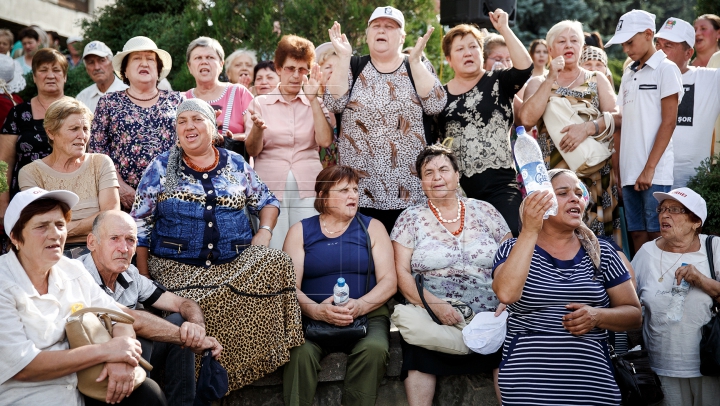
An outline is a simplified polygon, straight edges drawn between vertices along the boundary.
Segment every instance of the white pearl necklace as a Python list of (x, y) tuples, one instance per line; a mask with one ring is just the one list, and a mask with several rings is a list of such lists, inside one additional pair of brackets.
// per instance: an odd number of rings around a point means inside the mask
[(328, 229), (324, 220), (322, 220), (322, 225), (325, 230), (328, 234), (336, 234), (345, 231), (349, 226), (352, 221), (352, 217), (343, 228), (337, 231), (331, 231)]
[(457, 212), (457, 216), (455, 219), (449, 220), (443, 218), (442, 215), (441, 211), (434, 205), (430, 199), (427, 200), (437, 214), (438, 219), (443, 223), (454, 223), (460, 220), (461, 216), (461, 207), (460, 200), (458, 197), (457, 204), (458, 207)]

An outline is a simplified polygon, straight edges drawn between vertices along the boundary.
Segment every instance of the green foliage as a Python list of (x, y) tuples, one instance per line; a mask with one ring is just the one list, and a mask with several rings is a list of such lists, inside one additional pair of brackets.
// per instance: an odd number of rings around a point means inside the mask
[(696, 175), (689, 180), (687, 187), (693, 190), (702, 196), (706, 202), (707, 206), (707, 219), (703, 227), (703, 232), (707, 234), (720, 234), (720, 165), (717, 164), (720, 159), (720, 153), (710, 158), (705, 159), (696, 169), (697, 171)]
[(3, 193), (8, 191), (9, 189), (6, 177), (8, 166), (6, 162), (2, 161), (0, 161), (0, 193)]
[(615, 87), (615, 89), (619, 89), (623, 73), (622, 69), (625, 59), (620, 60), (616, 59), (608, 59), (608, 66), (611, 71), (613, 76), (613, 80)]
[(696, 16), (707, 14), (711, 14), (720, 15), (720, 1), (716, 0), (697, 0), (697, 5), (696, 3), (695, 10)]
[[(93, 84), (93, 82), (87, 74), (84, 64), (82, 64), (68, 71), (67, 80), (64, 86), (64, 95), (74, 97), (85, 88)], [(25, 75), (25, 79), (27, 84), (24, 90), (19, 93), (20, 97), (26, 101), (37, 95), (37, 86), (34, 81), (32, 73), (30, 72)]]

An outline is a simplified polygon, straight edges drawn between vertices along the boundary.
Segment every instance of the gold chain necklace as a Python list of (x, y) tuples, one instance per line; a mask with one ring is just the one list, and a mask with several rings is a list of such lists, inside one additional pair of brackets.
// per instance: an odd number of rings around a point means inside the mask
[(349, 226), (352, 221), (352, 217), (343, 228), (337, 231), (332, 231), (328, 230), (326, 224), (324, 220), (322, 220), (322, 225), (325, 230), (328, 234), (335, 234), (340, 233), (346, 230)]
[[(658, 282), (663, 282), (664, 278), (664, 275), (673, 268), (682, 257), (684, 254), (683, 252), (680, 256), (668, 269), (661, 273), (661, 275), (658, 280)], [(664, 250), (661, 249), (660, 265), (660, 269), (662, 272), (663, 262), (663, 256)]]

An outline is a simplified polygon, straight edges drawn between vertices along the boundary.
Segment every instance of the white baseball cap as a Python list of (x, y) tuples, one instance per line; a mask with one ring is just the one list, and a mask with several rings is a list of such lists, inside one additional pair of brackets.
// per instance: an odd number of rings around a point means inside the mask
[(368, 21), (368, 25), (376, 19), (381, 18), (388, 18), (393, 20), (397, 22), (402, 30), (404, 27), (405, 22), (403, 13), (399, 10), (393, 7), (389, 6), (385, 6), (381, 7), (377, 7), (372, 14)]
[(70, 45), (69, 44), (77, 42), (81, 42), (83, 41), (83, 37), (79, 36), (69, 36), (67, 39), (66, 44)]
[(96, 55), (101, 57), (105, 57), (112, 56), (112, 52), (110, 48), (104, 43), (96, 40), (97, 41), (92, 41), (85, 46), (83, 54), (83, 58), (89, 55)]
[(677, 43), (681, 43), (686, 42), (690, 47), (694, 47), (695, 41), (695, 32), (694, 27), (687, 22), (681, 19), (670, 17), (665, 22), (656, 35), (656, 38), (662, 38)]
[(642, 10), (633, 10), (620, 17), (614, 36), (605, 44), (606, 47), (615, 44), (621, 44), (631, 39), (635, 35), (648, 29), (651, 29), (654, 34), (655, 30), (655, 15)]
[(659, 203), (667, 199), (672, 199), (677, 201), (685, 206), (689, 210), (700, 218), (703, 224), (707, 217), (707, 209), (705, 200), (697, 193), (691, 189), (685, 187), (681, 188), (675, 189), (667, 193), (661, 192), (654, 192), (653, 195)]
[(38, 187), (34, 187), (18, 193), (17, 193), (10, 202), (5, 213), (4, 223), (5, 233), (9, 236), (13, 228), (19, 219), (22, 211), (31, 203), (39, 199), (53, 199), (61, 201), (67, 204), (71, 209), (78, 203), (79, 198), (75, 193), (65, 190), (48, 191)]

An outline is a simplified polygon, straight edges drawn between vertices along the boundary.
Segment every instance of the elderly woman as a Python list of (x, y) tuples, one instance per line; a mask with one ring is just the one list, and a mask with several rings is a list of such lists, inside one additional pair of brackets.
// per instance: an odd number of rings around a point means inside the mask
[[(338, 59), (331, 42), (326, 42), (317, 47), (316, 52), (317, 58), (317, 62), (322, 72), (322, 76), (320, 93), (325, 94), (325, 87), (331, 76)], [(339, 133), (339, 129), (337, 125), (337, 118), (342, 115), (331, 114), (329, 122), (333, 129), (333, 142), (328, 148), (320, 148), (320, 158), (323, 168), (337, 164), (338, 157), (336, 140)]]
[(276, 90), (277, 87), (280, 82), (280, 78), (277, 72), (273, 61), (261, 61), (253, 68), (254, 82), (253, 92), (256, 96), (268, 94)]
[(138, 365), (141, 349), (131, 325), (119, 323), (113, 327), (113, 337), (109, 342), (70, 349), (65, 333), (65, 321), (75, 308), (102, 307), (120, 311), (118, 305), (97, 285), (81, 263), (63, 257), (63, 248), (67, 235), (67, 226), (72, 215), (70, 208), (78, 203), (79, 199), (74, 193), (62, 190), (49, 192), (39, 188), (32, 188), (17, 194), (10, 203), (3, 223), (13, 245), (12, 251), (0, 258), (0, 316), (4, 322), (0, 334), (0, 397), (4, 404), (21, 405), (46, 404), (69, 405), (98, 405), (106, 403), (83, 397), (77, 389), (77, 372), (97, 364), (106, 363), (101, 376), (107, 376), (108, 382), (107, 402), (128, 405), (166, 405), (165, 398), (157, 384), (148, 378), (137, 390), (133, 391), (133, 369)]
[[(538, 139), (547, 168), (568, 168), (560, 152), (571, 152), (588, 137), (602, 133), (605, 129), (605, 122), (601, 119), (565, 127), (566, 132), (559, 145), (555, 145), (541, 119), (551, 97), (572, 97), (586, 101), (602, 112), (616, 112), (616, 97), (612, 86), (604, 73), (591, 72), (579, 66), (584, 39), (581, 22), (565, 20), (555, 25), (548, 31), (547, 40), (552, 61), (547, 77), (533, 77), (527, 85), (523, 107), (520, 113), (520, 119), (527, 128), (537, 125), (539, 131)], [(611, 160), (609, 157), (601, 168), (589, 174), (585, 174), (580, 178), (590, 191), (589, 214), (586, 219), (587, 226), (597, 235), (614, 236), (616, 243), (620, 241), (620, 221), (614, 211), (617, 205), (618, 188), (612, 172)]]
[(694, 22), (695, 32), (695, 48), (696, 52), (695, 57), (691, 65), (697, 67), (706, 67), (710, 59), (715, 53), (720, 52), (720, 17), (714, 14), (705, 14), (698, 17)]
[(199, 37), (190, 43), (186, 51), (187, 65), (196, 82), (196, 87), (187, 91), (185, 95), (187, 99), (200, 98), (221, 111), (220, 119), (221, 123), (219, 127), (221, 134), (238, 142), (229, 145), (234, 152), (244, 155), (245, 151), (244, 144), (246, 129), (251, 125), (250, 114), (246, 114), (253, 96), (245, 86), (219, 82), (219, 76), (222, 71), (224, 60), (224, 51), (220, 44), (214, 39), (206, 37)]
[[(423, 306), (414, 278), (418, 273), (424, 276), (424, 296), (433, 313), (446, 325), (459, 323), (459, 316), (446, 300), (457, 299), (470, 306), (474, 312), (496, 311), (500, 304), (491, 288), (491, 270), (495, 253), (501, 242), (511, 237), (510, 230), (502, 216), (492, 205), (479, 200), (463, 198), (459, 196), (460, 166), (450, 149), (437, 145), (425, 147), (414, 164), (429, 203), (407, 209), (400, 216), (391, 236), (393, 243), (399, 290), (410, 303)], [(415, 346), (402, 341), (403, 353), (402, 375), (405, 379), (406, 394), (410, 405), (430, 405), (435, 391), (436, 376), (471, 374), (493, 371), (496, 376), (500, 358), (500, 352), (489, 355), (450, 355)]]
[(352, 46), (341, 32), (341, 26), (336, 22), (329, 32), (338, 60), (326, 87), (324, 101), (331, 112), (342, 113), (341, 132), (338, 144), (339, 164), (350, 166), (360, 172), (360, 212), (381, 221), (390, 232), (397, 218), (404, 209), (425, 200), (418, 178), (412, 173), (415, 159), (426, 143), (426, 137), (436, 137), (426, 132), (424, 115), (437, 115), (446, 104), (447, 96), (429, 61), (421, 61), (421, 55), (434, 29), (430, 27), (425, 35), (419, 39), (409, 56), (401, 53), (405, 38), (405, 20), (401, 11), (389, 6), (376, 8), (368, 21), (366, 33), (369, 56), (352, 60)]
[(135, 198), (135, 190), (145, 170), (153, 159), (160, 154), (169, 150), (175, 143), (175, 126), (176, 108), (185, 99), (181, 94), (158, 89), (157, 84), (167, 76), (171, 69), (172, 59), (166, 51), (159, 49), (150, 38), (139, 36), (127, 41), (122, 51), (115, 55), (112, 61), (115, 72), (129, 88), (124, 91), (112, 92), (101, 97), (96, 108), (91, 130), (90, 151), (108, 155), (114, 162), (118, 175), (120, 199), (123, 209), (130, 210)]
[[(207, 318), (207, 334), (215, 337), (226, 348), (221, 362), (228, 372), (231, 391), (246, 385), (288, 361), (290, 348), (302, 343), (300, 312), (295, 295), (294, 273), (291, 260), (280, 251), (267, 249), (278, 214), (279, 202), (241, 155), (214, 146), (213, 139), (219, 137), (214, 110), (204, 101), (196, 98), (184, 101), (177, 109), (177, 145), (154, 159), (141, 180), (132, 213), (138, 224), (137, 267), (142, 274), (152, 277), (175, 293), (198, 302)], [(260, 227), (254, 237), (247, 213), (259, 216)]]
[(531, 77), (539, 76), (543, 76), (548, 73), (546, 67), (548, 63), (549, 57), (547, 45), (546, 41), (543, 39), (536, 39), (531, 42), (529, 49), (529, 53), (532, 59), (533, 65), (534, 66), (533, 71)]
[(603, 49), (596, 47), (586, 45), (582, 51), (579, 63), (580, 67), (591, 72), (600, 72), (605, 74), (614, 91), (614, 85), (612, 73), (609, 69), (608, 64), (607, 55)]
[(249, 89), (254, 80), (253, 73), (254, 66), (257, 65), (257, 60), (256, 53), (253, 51), (245, 49), (238, 49), (228, 56), (225, 62), (225, 73), (230, 83), (239, 84)]
[(514, 120), (512, 104), (516, 94), (529, 79), (533, 68), (532, 61), (528, 52), (509, 27), (507, 13), (501, 10), (490, 13), (490, 18), (496, 29), (505, 36), (513, 62), (510, 68), (492, 71), (483, 68), (482, 34), (477, 28), (464, 24), (455, 26), (443, 37), (443, 51), (448, 62), (455, 72), (455, 76), (446, 86), (448, 102), (444, 109), (438, 116), (441, 138), (452, 138), (452, 149), (458, 158), (461, 176), (460, 183), (467, 197), (484, 201), (493, 205), (503, 216), (514, 236), (518, 234), (518, 211), (522, 198), (517, 182), (517, 176), (510, 143), (510, 133)]
[(614, 379), (607, 346), (607, 330), (622, 331), (639, 327), (641, 322), (640, 305), (623, 262), (609, 243), (597, 238), (583, 223), (582, 218), (587, 196), (577, 176), (571, 170), (551, 170), (549, 174), (558, 204), (558, 214), (543, 221), (543, 215), (552, 206), (552, 192), (545, 191), (529, 194), (522, 206), (522, 231), (518, 239), (510, 239), (501, 245), (495, 258), (493, 288), (500, 302), (508, 305), (507, 332), (498, 379), (503, 405), (553, 405), (575, 403), (599, 405), (618, 405), (622, 399)]
[(54, 49), (44, 49), (37, 52), (33, 58), (32, 65), (33, 79), (38, 89), (38, 95), (34, 97), (28, 102), (18, 104), (11, 109), (0, 131), (0, 160), (8, 164), (7, 180), (10, 187), (10, 192), (0, 194), (0, 217), (3, 217), (10, 197), (19, 191), (18, 176), (20, 169), (35, 160), (49, 155), (52, 150), (42, 124), (48, 107), (54, 102), (64, 97), (64, 87), (67, 77), (68, 66), (66, 57)]
[[(290, 228), (283, 249), (289, 254), (295, 267), (298, 300), (305, 317), (344, 327), (363, 315), (368, 317), (367, 334), (356, 343), (343, 343), (350, 347), (342, 401), (343, 405), (375, 405), (378, 387), (383, 379), (389, 355), (389, 311), (385, 304), (396, 291), (396, 279), (389, 236), (381, 222), (358, 213), (358, 188), (359, 174), (348, 166), (333, 166), (323, 170), (317, 177), (315, 207), (320, 214), (303, 220)], [(329, 350), (307, 339), (304, 344), (292, 350), (290, 362), (284, 367), (283, 386), (285, 405), (312, 405), (314, 397), (320, 361)], [(348, 303), (343, 306), (333, 306), (333, 288), (339, 276), (348, 281), (349, 293)]]
[(92, 113), (84, 104), (72, 98), (66, 97), (50, 105), (46, 114), (44, 124), (50, 144), (53, 149), (51, 154), (22, 168), (19, 174), (19, 185), (22, 190), (38, 187), (48, 190), (69, 190), (78, 195), (80, 200), (72, 214), (72, 220), (67, 225), (67, 234), (66, 255), (75, 258), (88, 252), (86, 248), (87, 235), (91, 232), (93, 221), (101, 211), (120, 209), (117, 175), (111, 159), (105, 155), (86, 152), (90, 136), (90, 124), (92, 120)]
[[(321, 73), (318, 66), (313, 66), (315, 57), (314, 46), (307, 39), (292, 35), (282, 36), (275, 51), (275, 65), (280, 73), (280, 82), (276, 91), (256, 98), (251, 106), (253, 125), (246, 139), (247, 152), (255, 158), (255, 169), (281, 203), (281, 212), (270, 244), (271, 248), (281, 249), (289, 228), (299, 221), (317, 214), (313, 206), (315, 198), (313, 191), (315, 179), (322, 169), (318, 153), (318, 147), (328, 147), (333, 139), (332, 129), (328, 121), (322, 100), (318, 96)], [(306, 76), (313, 69), (309, 80)]]
[[(655, 192), (654, 196), (660, 203), (657, 210), (661, 229), (661, 237), (644, 244), (633, 259), (632, 264), (636, 271), (640, 299), (645, 309), (643, 321), (643, 335), (650, 360), (650, 365), (660, 378), (665, 396), (663, 405), (715, 405), (720, 397), (720, 376), (703, 376), (700, 371), (700, 344), (702, 327), (710, 321), (712, 304), (720, 295), (720, 282), (711, 279), (706, 247), (707, 235), (701, 234), (701, 228), (707, 216), (706, 202), (702, 197), (689, 188), (678, 188), (667, 193)], [(714, 267), (717, 276), (720, 272), (720, 242), (717, 238), (713, 241)]]

